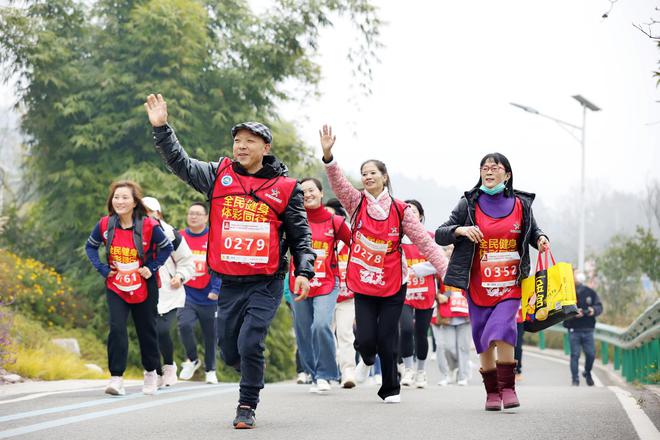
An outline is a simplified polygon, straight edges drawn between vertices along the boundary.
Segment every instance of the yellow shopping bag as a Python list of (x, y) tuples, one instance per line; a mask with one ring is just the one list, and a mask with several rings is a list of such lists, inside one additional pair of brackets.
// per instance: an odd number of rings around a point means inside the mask
[[(538, 255), (536, 271), (535, 275), (525, 278), (522, 283), (522, 311), (525, 331), (532, 332), (537, 332), (578, 314), (572, 265), (564, 262), (557, 263), (549, 250)], [(548, 256), (550, 256), (553, 265), (548, 268)]]

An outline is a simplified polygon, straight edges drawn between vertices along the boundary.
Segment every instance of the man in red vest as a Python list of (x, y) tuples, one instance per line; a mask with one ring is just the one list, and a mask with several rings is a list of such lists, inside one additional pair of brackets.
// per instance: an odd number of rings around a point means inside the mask
[(203, 162), (190, 158), (180, 145), (173, 130), (167, 123), (167, 107), (162, 95), (148, 95), (145, 106), (153, 131), (156, 148), (171, 171), (210, 200), (210, 218), (207, 262), (210, 269), (222, 277), (222, 286), (218, 301), (218, 335), (220, 351), (225, 362), (241, 372), (239, 403), (233, 425), (238, 429), (255, 427), (255, 412), (264, 383), (264, 342), (268, 328), (281, 302), (283, 283), (288, 263), (285, 255), (288, 248), (293, 258), (295, 269), (294, 293), (298, 294), (297, 301), (304, 299), (309, 291), (309, 280), (314, 277), (314, 261), (316, 256), (311, 246), (311, 234), (303, 204), (302, 190), (295, 180), (287, 177), (287, 167), (270, 154), (272, 136), (270, 130), (262, 124), (255, 122), (240, 123), (232, 128), (234, 161), (225, 157), (216, 162)]

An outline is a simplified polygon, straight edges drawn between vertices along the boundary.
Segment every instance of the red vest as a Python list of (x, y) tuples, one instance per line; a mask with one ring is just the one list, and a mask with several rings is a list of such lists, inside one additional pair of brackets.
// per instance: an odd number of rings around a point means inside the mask
[(280, 176), (270, 179), (266, 179), (249, 176), (241, 176), (234, 173), (231, 159), (225, 158), (219, 164), (212, 196), (210, 212), (209, 245), (207, 262), (211, 269), (223, 275), (241, 276), (260, 275), (272, 275), (277, 272), (280, 262), (280, 246), (279, 231), (282, 225), (280, 216), (284, 213), (296, 184), (296, 179)]
[(203, 289), (207, 287), (211, 280), (211, 276), (208, 271), (207, 262), (208, 233), (201, 235), (192, 235), (188, 233), (186, 229), (180, 231), (181, 235), (185, 238), (186, 242), (191, 250), (193, 255), (195, 273), (193, 277), (185, 283), (185, 285), (196, 289)]
[[(409, 305), (416, 309), (432, 309), (437, 291), (435, 276), (430, 275), (422, 278), (414, 277), (410, 277), (408, 283), (407, 287), (405, 304)], [(422, 255), (416, 245), (403, 243), (401, 246), (405, 256), (408, 268), (412, 267), (415, 264), (428, 261)]]
[[(311, 231), (312, 247), (316, 255), (315, 265), (314, 269), (315, 273), (314, 279), (310, 280), (310, 288), (308, 298), (329, 294), (334, 289), (336, 278), (338, 275), (335, 251), (337, 242), (336, 233), (344, 220), (342, 216), (332, 215), (326, 221), (317, 222), (308, 221)], [(291, 292), (293, 292), (295, 283), (295, 276), (294, 274), (295, 268), (293, 260), (291, 258), (289, 282)]]
[(116, 293), (127, 303), (140, 303), (146, 301), (148, 294), (147, 286), (138, 270), (144, 263), (138, 256), (137, 246), (141, 245), (143, 249), (143, 255), (147, 254), (150, 248), (153, 229), (157, 222), (146, 216), (142, 221), (142, 243), (138, 244), (134, 243), (134, 229), (125, 230), (119, 227), (115, 227), (112, 233), (112, 242), (107, 244), (109, 215), (100, 219), (100, 232), (105, 245), (109, 249), (108, 256), (108, 264), (117, 271), (116, 275), (106, 277), (106, 287)]
[(520, 264), (519, 246), (522, 241), (522, 204), (517, 198), (512, 212), (506, 217), (498, 219), (489, 217), (476, 204), (476, 223), (484, 236), (474, 256), (470, 278), (469, 291), (472, 300), (476, 305), (491, 307), (501, 301), (514, 298), (521, 298), (521, 287), (516, 283)]
[(402, 219), (407, 205), (403, 202), (392, 199), (389, 215), (383, 220), (376, 220), (367, 213), (367, 202), (363, 196), (357, 209), (352, 233), (351, 248), (347, 269), (347, 287), (354, 292), (366, 295), (382, 297), (392, 296), (401, 289), (402, 279), (402, 253), (401, 249), (402, 227)]
[(444, 293), (448, 293), (449, 301), (439, 305), (439, 313), (442, 318), (465, 317), (469, 316), (467, 299), (461, 289), (456, 288), (444, 285)]
[(349, 247), (345, 246), (342, 241), (338, 246), (342, 246), (337, 255), (337, 264), (339, 279), (339, 294), (337, 300), (338, 303), (354, 298), (354, 293), (347, 287), (346, 282), (346, 274), (348, 262), (349, 254)]

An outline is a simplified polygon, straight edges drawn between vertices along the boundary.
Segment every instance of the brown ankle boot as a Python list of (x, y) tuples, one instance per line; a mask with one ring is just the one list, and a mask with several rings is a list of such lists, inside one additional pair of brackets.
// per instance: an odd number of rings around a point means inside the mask
[(480, 370), (487, 395), (486, 399), (485, 408), (486, 411), (500, 411), (502, 406), (502, 401), (498, 387), (498, 369), (486, 370), (480, 369)]
[(497, 379), (498, 385), (504, 409), (519, 407), (520, 405), (515, 389), (515, 373), (516, 363), (515, 361), (511, 363), (499, 362), (496, 363)]

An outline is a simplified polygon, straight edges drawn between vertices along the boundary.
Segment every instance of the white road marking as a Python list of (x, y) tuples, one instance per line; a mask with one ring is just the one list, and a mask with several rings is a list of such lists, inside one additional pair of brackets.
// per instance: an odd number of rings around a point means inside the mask
[(608, 389), (612, 391), (617, 397), (641, 440), (660, 440), (660, 433), (648, 416), (638, 404), (632, 395), (628, 392), (617, 386), (608, 386)]

